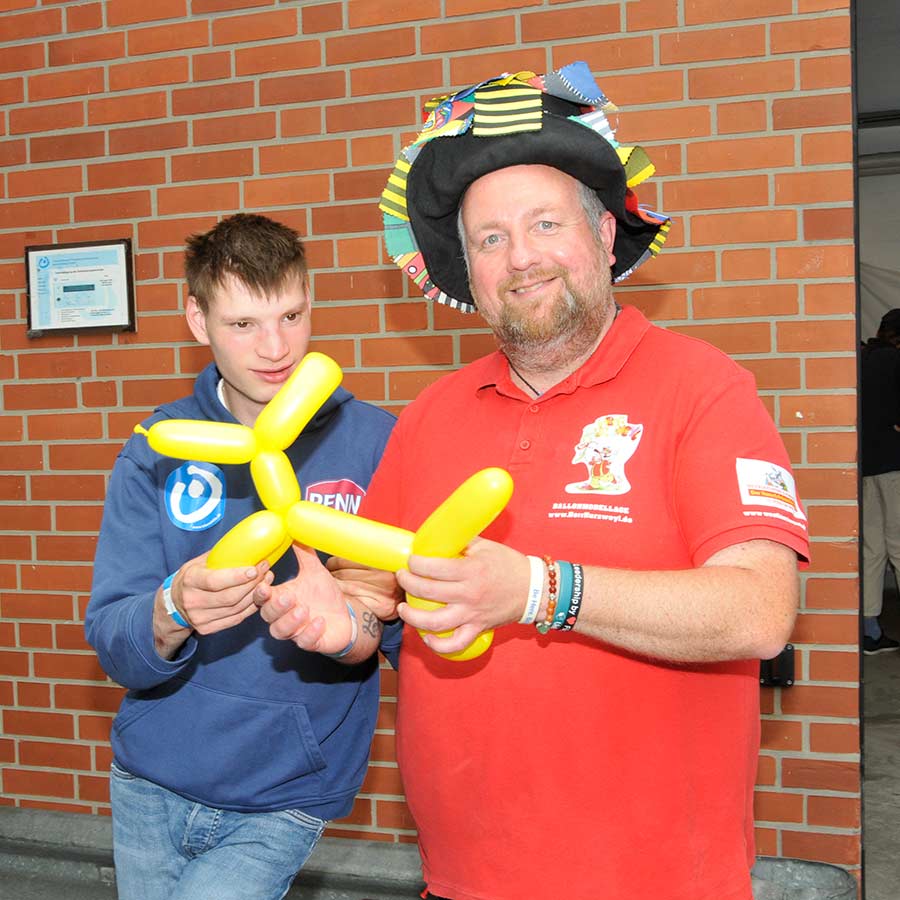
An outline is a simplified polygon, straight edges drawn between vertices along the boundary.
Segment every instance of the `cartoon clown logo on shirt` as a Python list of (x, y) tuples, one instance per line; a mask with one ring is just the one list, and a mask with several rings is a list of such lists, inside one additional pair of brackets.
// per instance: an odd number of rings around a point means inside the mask
[(587, 480), (570, 483), (566, 487), (566, 492), (574, 494), (593, 494), (618, 495), (630, 492), (631, 486), (625, 474), (625, 465), (637, 449), (643, 432), (643, 425), (629, 422), (626, 414), (602, 415), (583, 428), (581, 439), (575, 446), (573, 464), (583, 463), (587, 470)]

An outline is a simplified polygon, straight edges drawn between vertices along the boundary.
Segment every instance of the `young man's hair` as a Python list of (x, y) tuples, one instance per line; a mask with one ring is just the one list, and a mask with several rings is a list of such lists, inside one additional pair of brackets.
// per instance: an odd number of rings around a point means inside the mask
[(304, 246), (297, 232), (289, 227), (258, 214), (239, 213), (224, 219), (208, 232), (191, 236), (187, 239), (185, 253), (185, 274), (190, 294), (195, 297), (201, 310), (206, 313), (213, 296), (228, 275), (234, 276), (253, 292), (263, 294), (279, 289), (294, 277), (305, 283), (307, 276), (306, 255)]

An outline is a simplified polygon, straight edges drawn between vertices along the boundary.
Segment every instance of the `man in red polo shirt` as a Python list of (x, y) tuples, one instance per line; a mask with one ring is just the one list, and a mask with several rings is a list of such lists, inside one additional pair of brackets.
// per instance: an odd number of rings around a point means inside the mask
[[(777, 655), (791, 634), (798, 600), (797, 562), (809, 552), (806, 525), (784, 447), (745, 370), (705, 343), (652, 326), (636, 308), (618, 308), (610, 287), (659, 250), (670, 222), (640, 207), (632, 189), (653, 171), (645, 153), (617, 143), (604, 113), (611, 106), (582, 62), (545, 75), (502, 76), (432, 102), (426, 127), (399, 160), (382, 199), (389, 252), (429, 297), (459, 308), (478, 310), (494, 332), (499, 350), (426, 388), (399, 420), (361, 510), (366, 517), (414, 530), (462, 480), (485, 466), (505, 467), (515, 482), (512, 500), (491, 526), (455, 560), (413, 556), (395, 580), (409, 594), (446, 604), (427, 611), (383, 597), (379, 614), (407, 622), (399, 666), (398, 758), (418, 836), (428, 897), (466, 900), (750, 900), (754, 853), (752, 803), (759, 741), (758, 659)], [(275, 595), (265, 586), (259, 599), (274, 634), (314, 649), (324, 627), (301, 581)], [(489, 629), (496, 632), (489, 651), (466, 661), (446, 659)], [(295, 606), (274, 608), (289, 595)]]

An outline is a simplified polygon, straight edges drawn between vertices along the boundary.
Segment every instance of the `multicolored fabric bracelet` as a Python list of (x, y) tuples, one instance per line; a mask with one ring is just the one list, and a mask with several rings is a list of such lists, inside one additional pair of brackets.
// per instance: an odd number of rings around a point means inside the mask
[(567, 616), (564, 621), (559, 630), (564, 631), (569, 631), (573, 629), (576, 623), (582, 606), (584, 582), (583, 567), (578, 564), (572, 564), (573, 568), (573, 584), (572, 595)]
[(556, 608), (558, 592), (558, 572), (555, 561), (550, 556), (544, 556), (543, 561), (547, 567), (548, 583), (548, 604), (544, 619), (536, 624), (537, 630), (542, 634), (546, 634), (551, 628)]
[(358, 622), (356, 614), (351, 605), (347, 602), (347, 608), (351, 621), (351, 636), (347, 645), (340, 651), (336, 653), (323, 653), (322, 655), (332, 659), (339, 659), (349, 654), (356, 644), (358, 636)]
[(560, 630), (567, 617), (573, 593), (573, 564), (567, 561), (558, 560), (557, 565), (560, 574), (559, 583), (559, 592), (557, 605), (551, 626), (552, 630)]
[(527, 556), (530, 566), (530, 580), (528, 596), (524, 613), (518, 623), (528, 625), (534, 623), (538, 614), (543, 593), (543, 585), (545, 570), (543, 561), (538, 556)]
[(162, 585), (164, 608), (168, 614), (176, 624), (183, 628), (194, 628), (181, 614), (176, 607), (172, 596), (171, 587), (175, 576), (177, 572), (169, 575), (164, 581)]

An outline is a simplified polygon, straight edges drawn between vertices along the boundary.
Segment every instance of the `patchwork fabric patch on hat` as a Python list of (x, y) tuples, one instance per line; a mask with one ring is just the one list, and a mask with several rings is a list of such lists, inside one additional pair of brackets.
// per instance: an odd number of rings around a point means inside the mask
[(473, 134), (480, 137), (488, 137), (498, 135), (540, 130), (542, 115), (541, 91), (531, 85), (515, 80), (505, 84), (490, 84), (475, 91), (475, 100)]

